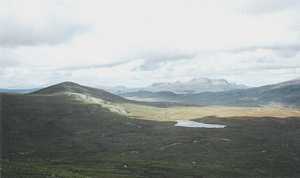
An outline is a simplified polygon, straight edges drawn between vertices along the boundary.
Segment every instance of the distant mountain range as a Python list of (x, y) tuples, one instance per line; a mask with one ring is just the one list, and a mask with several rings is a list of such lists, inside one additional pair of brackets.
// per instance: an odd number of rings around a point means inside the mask
[(207, 92), (214, 92), (227, 91), (237, 89), (242, 89), (249, 88), (249, 87), (245, 85), (241, 85), (229, 82), (227, 80), (223, 79), (218, 79), (200, 78), (196, 78), (185, 82), (178, 81), (174, 82), (160, 83), (154, 83), (151, 85), (146, 87), (138, 88), (129, 88), (122, 86), (113, 87), (109, 88), (110, 87), (103, 87), (107, 90), (116, 94), (141, 91), (156, 92), (162, 92), (167, 91), (172, 92), (178, 94), (189, 94)]
[[(216, 79), (200, 78), (196, 78), (185, 82), (178, 81), (174, 82), (158, 83), (154, 83), (151, 85), (146, 87), (136, 88), (130, 88), (123, 86), (117, 86), (111, 87), (101, 86), (97, 87), (108, 91), (115, 94), (122, 94), (130, 92), (146, 91), (151, 92), (172, 92), (178, 94), (192, 94), (206, 92), (216, 92), (233, 90), (238, 89), (242, 89), (249, 88), (249, 87), (245, 85), (241, 85), (229, 82), (227, 80), (223, 79)], [(0, 93), (30, 93), (38, 90), (42, 88), (22, 89), (10, 89), (0, 88)]]
[(134, 100), (130, 100), (118, 95), (114, 94), (102, 89), (85, 86), (72, 82), (64, 82), (37, 90), (29, 94), (30, 95), (41, 96), (59, 96), (63, 97), (67, 96), (83, 102), (94, 103), (102, 104), (102, 106), (106, 105), (109, 103), (126, 103), (139, 104), (155, 106), (160, 107), (166, 107), (166, 105), (170, 106), (175, 105), (187, 105), (185, 104), (176, 103), (165, 101), (167, 102), (160, 102), (152, 101), (154, 102), (149, 102)]
[(133, 99), (141, 101), (164, 101), (182, 103), (187, 104), (206, 105), (247, 106), (275, 105), (300, 106), (300, 80), (298, 79), (294, 80), (276, 84), (244, 89), (237, 89), (228, 91), (216, 92), (205, 92), (193, 94), (179, 94), (171, 92), (160, 92), (144, 91), (140, 91), (124, 93), (120, 95), (129, 99)]
[(30, 93), (35, 91), (39, 89), (38, 88), (28, 89), (8, 89), (0, 88), (0, 93)]
[(276, 84), (259, 87), (248, 88), (244, 86), (230, 83), (225, 80), (219, 79), (220, 80), (205, 79), (196, 79), (186, 82), (164, 83), (160, 83), (154, 84), (148, 87), (136, 89), (128, 89), (124, 87), (116, 87), (113, 94), (108, 91), (84, 86), (71, 82), (65, 82), (45, 88), (39, 90), (35, 89), (21, 90), (8, 90), (2, 89), (0, 92), (5, 93), (31, 93), (37, 95), (56, 95), (62, 93), (76, 94), (77, 99), (83, 95), (89, 95), (88, 99), (97, 98), (110, 102), (124, 102), (160, 106), (165, 107), (166, 104), (173, 105), (209, 105), (232, 106), (259, 106), (272, 105), (295, 106), (300, 106), (300, 79), (293, 80)]

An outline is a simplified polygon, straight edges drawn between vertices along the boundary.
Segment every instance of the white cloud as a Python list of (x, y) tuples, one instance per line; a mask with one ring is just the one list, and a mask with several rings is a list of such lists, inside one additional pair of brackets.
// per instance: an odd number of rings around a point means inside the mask
[(289, 10), (297, 10), (298, 7), (299, 9), (300, 3), (298, 0), (283, 0), (285, 1), (279, 0), (244, 0), (244, 5), (243, 9), (247, 11), (245, 12), (256, 14), (262, 14), (275, 12)]
[(0, 2), (0, 22), (1, 26), (0, 31), (0, 47), (12, 47), (25, 46), (44, 45), (42, 44), (50, 45), (54, 45), (58, 44), (63, 43), (69, 40), (75, 35), (86, 30), (87, 27), (79, 22), (75, 22), (70, 16), (71, 15), (69, 11), (65, 11), (65, 9), (62, 4), (58, 4), (58, 1), (43, 1), (33, 0), (23, 1), (11, 0), (7, 1), (5, 0)]

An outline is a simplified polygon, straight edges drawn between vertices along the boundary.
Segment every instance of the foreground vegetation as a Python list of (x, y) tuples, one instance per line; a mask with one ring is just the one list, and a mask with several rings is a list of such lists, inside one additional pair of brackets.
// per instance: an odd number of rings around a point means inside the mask
[(209, 129), (174, 127), (175, 122), (169, 121), (163, 122), (137, 119), (113, 112), (99, 104), (76, 102), (67, 96), (15, 95), (4, 95), (3, 100), (3, 150), (2, 177), (7, 178), (137, 178), (249, 178), (295, 178), (300, 177), (300, 118), (292, 117), (282, 119), (271, 117), (204, 117), (195, 120), (207, 123), (214, 123), (228, 125), (223, 129)]

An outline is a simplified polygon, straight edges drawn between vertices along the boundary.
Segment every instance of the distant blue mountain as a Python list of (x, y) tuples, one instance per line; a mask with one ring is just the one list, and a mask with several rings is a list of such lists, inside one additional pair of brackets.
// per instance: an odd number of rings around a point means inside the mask
[(198, 78), (194, 78), (194, 79), (187, 81), (165, 82), (157, 83), (153, 83), (152, 85), (140, 88), (129, 88), (122, 86), (110, 87), (112, 88), (106, 87), (99, 87), (105, 89), (113, 93), (118, 94), (122, 94), (132, 92), (144, 91), (149, 92), (148, 94), (152, 92), (166, 92), (164, 91), (172, 92), (178, 94), (192, 94), (206, 92), (220, 92), (233, 90), (240, 89), (244, 89), (249, 88), (249, 86), (233, 83), (230, 82), (224, 79), (220, 79)]
[(39, 90), (39, 88), (27, 89), (8, 89), (0, 88), (0, 93), (17, 93), (22, 94), (29, 93)]
[(166, 102), (174, 102), (186, 104), (209, 105), (244, 106), (250, 106), (273, 105), (279, 105), (300, 106), (300, 80), (298, 79), (272, 85), (268, 85), (260, 87), (249, 88), (245, 89), (239, 89), (227, 91), (217, 92), (206, 92), (187, 94), (179, 94), (167, 92), (168, 93), (160, 92), (149, 92), (141, 91), (125, 93), (121, 94), (121, 96), (131, 99), (135, 99), (140, 101), (152, 99), (151, 100)]

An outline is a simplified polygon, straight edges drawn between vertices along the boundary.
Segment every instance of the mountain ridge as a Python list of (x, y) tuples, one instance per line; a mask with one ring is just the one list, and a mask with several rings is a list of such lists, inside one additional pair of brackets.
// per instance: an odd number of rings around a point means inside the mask
[(125, 102), (128, 100), (120, 96), (116, 95), (113, 94), (104, 90), (90, 87), (84, 86), (73, 82), (67, 81), (65, 82), (59, 83), (39, 90), (31, 93), (33, 95), (45, 95), (61, 93), (75, 93), (88, 95), (93, 97), (100, 98), (107, 101), (114, 102)]
[(186, 81), (164, 82), (160, 82), (151, 84), (151, 85), (145, 87), (135, 88), (128, 88), (123, 86), (113, 87), (103, 87), (106, 89), (112, 92), (112, 93), (119, 94), (131, 92), (143, 91), (158, 92), (164, 91), (168, 91), (179, 94), (189, 94), (193, 93), (210, 92), (214, 92), (227, 91), (237, 89), (242, 89), (249, 88), (249, 86), (237, 84), (228, 81), (224, 79), (219, 79), (199, 78), (193, 78), (192, 80)]
[(20, 89), (16, 89), (4, 88), (0, 88), (0, 93), (4, 93), (19, 94), (24, 94), (33, 92), (38, 90), (41, 88), (36, 88)]
[(182, 104), (173, 102), (166, 102), (154, 101), (148, 102), (129, 99), (127, 99), (121, 96), (114, 94), (102, 89), (81, 85), (74, 82), (66, 81), (67, 82), (62, 82), (33, 92), (28, 95), (57, 95), (62, 94), (71, 97), (76, 100), (79, 100), (86, 103), (91, 103), (100, 104), (105, 107), (109, 105), (109, 107), (118, 103), (125, 103), (138, 104), (151, 106), (162, 107), (166, 107), (166, 105), (171, 106), (185, 105), (186, 107), (186, 104)]
[(205, 92), (194, 94), (176, 94), (176, 93), (165, 95), (163, 93), (153, 92), (144, 93), (140, 92), (133, 92), (121, 94), (122, 97), (140, 98), (141, 101), (144, 98), (153, 98), (157, 100), (164, 101), (169, 101), (187, 104), (206, 105), (219, 105), (242, 106), (250, 106), (273, 105), (273, 104), (277, 105), (300, 106), (300, 79), (295, 79), (297, 80), (292, 80), (275, 84), (256, 87), (245, 89), (239, 89), (227, 91), (219, 92)]

